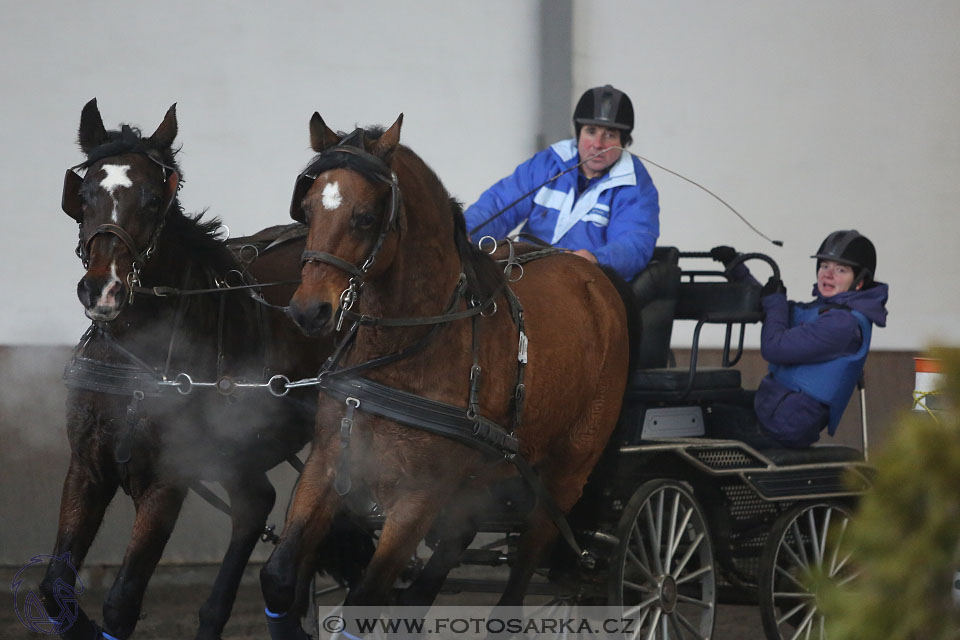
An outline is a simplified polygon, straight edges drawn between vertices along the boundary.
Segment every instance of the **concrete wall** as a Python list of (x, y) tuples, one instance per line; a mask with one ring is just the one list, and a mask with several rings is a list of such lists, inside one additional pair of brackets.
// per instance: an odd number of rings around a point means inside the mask
[[(935, 340), (960, 343), (960, 297), (950, 292), (960, 276), (960, 262), (954, 258), (960, 227), (956, 210), (960, 195), (960, 125), (960, 37), (960, 2), (926, 0), (912, 4), (894, 0), (738, 0), (734, 2), (705, 2), (693, 0), (574, 2), (574, 94), (593, 84), (612, 82), (633, 97), (638, 119), (633, 150), (708, 187), (731, 204), (767, 236), (785, 241), (782, 249), (766, 243), (718, 202), (676, 177), (653, 167), (650, 172), (662, 195), (661, 242), (694, 252), (721, 244), (768, 252), (780, 263), (791, 298), (808, 299), (816, 267), (809, 258), (830, 230), (856, 228), (874, 240), (879, 253), (878, 278), (890, 284), (889, 327), (874, 333), (873, 348), (916, 350)], [(688, 344), (686, 337), (678, 332), (674, 345)]]
[[(351, 131), (356, 125), (391, 124), (402, 111), (405, 115), (402, 139), (435, 168), (451, 192), (465, 200), (475, 198), (491, 179), (534, 151), (537, 134), (538, 66), (537, 62), (538, 2), (503, 0), (456, 4), (440, 0), (400, 3), (387, 0), (284, 0), (277, 3), (170, 0), (159, 6), (113, 0), (94, 0), (83, 4), (5, 3), (0, 33), (0, 86), (4, 86), (0, 138), (4, 154), (0, 183), (0, 238), (13, 239), (0, 254), (0, 273), (31, 271), (30, 282), (5, 282), (6, 303), (0, 307), (0, 344), (72, 344), (86, 327), (74, 288), (83, 271), (73, 252), (77, 239), (76, 225), (59, 210), (64, 169), (83, 160), (75, 141), (82, 106), (96, 96), (106, 127), (130, 122), (151, 134), (170, 105), (176, 101), (185, 180), (180, 199), (186, 210), (220, 216), (235, 236), (289, 221), (288, 208), (295, 177), (311, 157), (307, 123), (316, 110), (333, 129)], [(27, 286), (31, 295), (13, 295)]]
[[(952, 258), (960, 223), (953, 210), (960, 197), (959, 111), (960, 2), (740, 0), (734, 3), (662, 0), (583, 0), (561, 3), (503, 0), (481, 2), (348, 0), (223, 3), (170, 0), (161, 7), (110, 0), (56, 6), (41, 2), (7, 3), (0, 29), (0, 83), (3, 87), (0, 236), (8, 240), (0, 257), (0, 273), (30, 273), (30, 279), (6, 278), (0, 316), (0, 344), (71, 344), (86, 326), (73, 292), (81, 271), (74, 254), (76, 226), (58, 210), (63, 170), (82, 159), (74, 144), (81, 106), (96, 95), (107, 126), (129, 121), (152, 132), (171, 103), (178, 102), (187, 211), (209, 209), (239, 235), (285, 220), (294, 177), (309, 158), (306, 122), (317, 109), (334, 128), (350, 130), (355, 124), (388, 123), (404, 111), (403, 138), (436, 169), (454, 195), (468, 202), (534, 151), (545, 113), (541, 99), (553, 86), (566, 111), (587, 87), (611, 81), (632, 95), (638, 118), (633, 150), (708, 187), (728, 201), (766, 235), (786, 241), (782, 250), (768, 244), (710, 196), (661, 169), (650, 168), (662, 196), (662, 243), (698, 251), (724, 242), (746, 250), (768, 250), (781, 263), (791, 296), (805, 299), (813, 281), (812, 251), (830, 230), (854, 227), (873, 238), (880, 252), (879, 278), (891, 284), (890, 326), (874, 336), (874, 348), (918, 350), (935, 341), (960, 342), (960, 298), (944, 294), (943, 284), (960, 279), (960, 264)], [(539, 46), (542, 15), (547, 25), (555, 8), (554, 40), (572, 39), (570, 46)], [(568, 65), (548, 64), (538, 58), (572, 50)], [(570, 85), (561, 76), (570, 67)]]

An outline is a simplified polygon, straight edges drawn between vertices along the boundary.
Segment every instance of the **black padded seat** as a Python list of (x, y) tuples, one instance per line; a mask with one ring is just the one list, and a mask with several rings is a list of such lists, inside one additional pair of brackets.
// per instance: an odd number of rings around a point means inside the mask
[[(627, 391), (653, 391), (680, 392), (686, 389), (689, 379), (689, 368), (657, 368), (636, 370), (629, 377)], [(739, 389), (741, 385), (741, 374), (738, 369), (728, 368), (698, 368), (696, 372), (691, 390)]]
[(799, 449), (765, 449), (760, 452), (778, 466), (786, 466), (808, 464), (817, 464), (843, 462), (864, 462), (863, 452), (855, 448), (839, 445), (820, 445)]

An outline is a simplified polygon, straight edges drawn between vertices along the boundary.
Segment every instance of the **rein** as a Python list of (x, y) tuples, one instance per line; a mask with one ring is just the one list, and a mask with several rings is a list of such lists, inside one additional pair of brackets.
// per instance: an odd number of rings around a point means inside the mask
[(611, 147), (589, 157), (574, 165), (550, 177), (542, 183), (491, 215), (469, 230), (468, 234), (472, 236), (477, 231), (506, 213), (509, 210), (546, 186), (568, 173), (578, 168), (587, 162), (611, 150), (616, 149), (629, 154), (634, 157), (681, 179), (703, 191), (720, 203), (736, 216), (756, 234), (778, 247), (783, 247), (783, 241), (771, 239), (754, 226), (751, 222), (731, 205), (718, 195), (703, 185), (677, 172), (638, 154), (624, 147)]

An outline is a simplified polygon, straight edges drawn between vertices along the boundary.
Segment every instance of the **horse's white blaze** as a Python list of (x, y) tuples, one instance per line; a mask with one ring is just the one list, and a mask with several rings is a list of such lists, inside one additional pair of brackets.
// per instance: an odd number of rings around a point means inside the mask
[(342, 203), (342, 197), (340, 193), (338, 182), (334, 181), (325, 185), (322, 194), (322, 203), (325, 209), (332, 210), (339, 208)]
[(117, 165), (107, 164), (102, 166), (107, 175), (100, 181), (100, 186), (110, 194), (114, 204), (112, 214), (112, 218), (115, 223), (118, 221), (117, 201), (114, 192), (117, 187), (132, 187), (132, 182), (127, 175), (130, 165)]
[(118, 285), (122, 284), (117, 272), (116, 262), (113, 262), (110, 268), (110, 277), (101, 290), (96, 305), (98, 307), (115, 307), (119, 302), (116, 295), (120, 288)]

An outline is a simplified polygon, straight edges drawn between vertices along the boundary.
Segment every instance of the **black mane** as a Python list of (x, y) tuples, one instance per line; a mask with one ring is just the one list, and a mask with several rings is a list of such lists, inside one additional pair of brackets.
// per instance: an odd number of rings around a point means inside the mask
[(93, 164), (103, 159), (127, 153), (140, 153), (150, 156), (176, 171), (180, 177), (180, 184), (184, 182), (183, 173), (176, 161), (176, 155), (180, 152), (180, 147), (175, 149), (171, 147), (162, 148), (152, 143), (149, 138), (144, 138), (139, 128), (122, 123), (120, 130), (110, 130), (106, 132), (107, 141), (91, 150), (87, 155), (87, 160), (80, 166), (87, 169)]
[(470, 293), (474, 296), (482, 300), (492, 296), (499, 288), (505, 284), (505, 278), (503, 270), (487, 253), (481, 250), (476, 243), (470, 241), (466, 229), (466, 224), (462, 204), (454, 198), (450, 197), (450, 206), (454, 221), (454, 242), (466, 276)]

